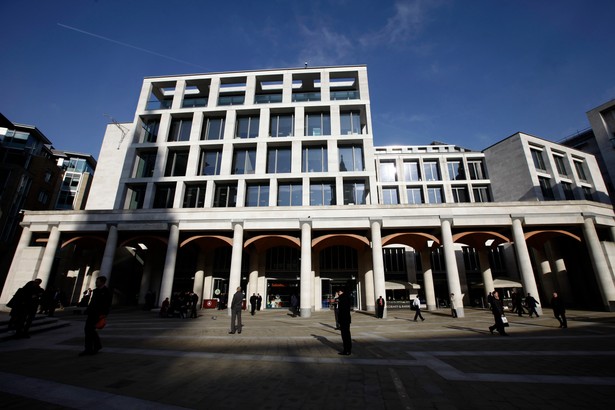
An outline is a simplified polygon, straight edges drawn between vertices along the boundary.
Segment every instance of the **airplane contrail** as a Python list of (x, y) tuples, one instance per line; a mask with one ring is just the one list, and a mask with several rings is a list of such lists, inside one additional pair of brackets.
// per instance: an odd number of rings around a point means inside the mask
[(81, 33), (87, 35), (104, 40), (130, 48), (131, 48), (147, 53), (164, 58), (181, 63), (200, 68), (205, 69), (205, 67), (172, 57), (139, 47), (96, 34), (92, 33), (73, 27), (59, 23), (56, 23), (61, 27)]

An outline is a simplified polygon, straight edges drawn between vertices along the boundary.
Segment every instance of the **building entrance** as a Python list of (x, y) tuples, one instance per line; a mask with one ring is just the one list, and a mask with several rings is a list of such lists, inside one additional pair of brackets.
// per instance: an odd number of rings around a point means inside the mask
[(300, 281), (295, 279), (277, 279), (271, 278), (267, 280), (267, 288), (265, 297), (266, 303), (266, 308), (271, 309), (290, 308), (290, 301), (293, 294), (298, 298), (300, 297)]

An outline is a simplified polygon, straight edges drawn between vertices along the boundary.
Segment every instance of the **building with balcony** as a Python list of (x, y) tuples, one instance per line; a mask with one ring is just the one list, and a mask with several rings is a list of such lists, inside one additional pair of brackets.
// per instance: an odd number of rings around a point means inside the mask
[[(99, 274), (109, 276), (115, 304), (143, 304), (146, 292), (154, 292), (158, 303), (177, 292), (194, 291), (212, 307), (241, 285), (247, 295), (262, 294), (266, 308), (286, 307), (292, 294), (298, 295), (302, 317), (326, 308), (336, 289), (348, 286), (356, 308), (373, 312), (378, 296), (389, 298), (389, 308), (404, 306), (409, 296), (418, 292), (431, 310), (446, 305), (452, 292), (459, 306), (483, 306), (485, 295), (497, 286), (501, 277), (513, 281), (544, 304), (557, 289), (571, 306), (615, 310), (615, 288), (613, 277), (615, 220), (611, 204), (602, 202), (607, 193), (592, 156), (520, 133), (479, 153), (439, 142), (423, 146), (374, 147), (367, 69), (363, 65), (213, 73), (145, 78), (132, 122), (108, 125), (85, 210), (26, 212), (22, 224), (24, 229), (0, 303), (5, 303), (18, 286), (38, 275), (47, 286), (61, 287), (74, 303)], [(544, 166), (535, 164), (532, 149), (542, 149)], [(542, 189), (541, 178), (549, 179), (552, 196)], [(566, 174), (559, 173), (557, 156), (561, 156)], [(579, 174), (574, 161), (583, 162), (584, 178)], [(564, 184), (572, 184), (572, 196), (568, 196)]]

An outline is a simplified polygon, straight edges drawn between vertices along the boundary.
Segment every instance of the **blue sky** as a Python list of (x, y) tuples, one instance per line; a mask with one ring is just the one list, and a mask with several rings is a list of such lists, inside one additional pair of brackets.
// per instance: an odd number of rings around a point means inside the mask
[(613, 39), (614, 0), (368, 0), (294, 1), (288, 0), (234, 1), (184, 0), (180, 1), (76, 0), (5, 0), (0, 2), (3, 25), (0, 41), (0, 111), (12, 121), (37, 126), (53, 143), (56, 149), (98, 154), (108, 119), (106, 114), (121, 122), (132, 121), (143, 77), (165, 75), (274, 68), (302, 67), (306, 60), (310, 66), (367, 64), (375, 145), (423, 145), (435, 140), (480, 150), (520, 130), (555, 142), (589, 126), (585, 112), (615, 98), (615, 46)]

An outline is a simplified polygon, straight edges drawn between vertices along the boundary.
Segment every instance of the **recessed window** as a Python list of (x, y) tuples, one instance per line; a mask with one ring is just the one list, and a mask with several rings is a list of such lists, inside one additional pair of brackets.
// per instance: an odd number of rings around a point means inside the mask
[(169, 135), (167, 141), (171, 142), (178, 141), (188, 141), (190, 137), (190, 132), (192, 125), (192, 118), (177, 118), (172, 120), (170, 128)]
[(443, 201), (442, 188), (440, 187), (428, 187), (427, 189), (427, 193), (428, 203), (432, 204), (436, 204), (444, 202)]
[(159, 130), (160, 122), (159, 118), (154, 119), (146, 119), (141, 123), (142, 129), (141, 131), (140, 142), (145, 143), (151, 143), (156, 142)]
[(365, 181), (359, 180), (349, 180), (344, 182), (343, 188), (344, 200), (344, 205), (353, 205), (364, 204), (366, 203), (367, 193)]
[(472, 188), (474, 197), (474, 202), (492, 202), (491, 197), (488, 186), (476, 186)]
[(317, 145), (313, 146), (304, 146), (302, 154), (302, 172), (326, 172), (328, 167), (327, 165), (328, 161), (327, 150), (326, 145)]
[(155, 194), (154, 199), (153, 208), (173, 208), (174, 197), (175, 193), (175, 183), (160, 183), (155, 185)]
[(236, 207), (237, 191), (237, 187), (236, 183), (232, 183), (226, 184), (222, 183), (220, 184), (216, 184), (215, 190), (214, 201), (214, 207)]
[(562, 189), (564, 193), (565, 199), (570, 200), (574, 200), (574, 194), (572, 184), (567, 182), (561, 182)]
[(404, 168), (404, 177), (406, 181), (420, 181), (421, 179), (420, 173), (419, 170), (419, 163), (417, 162), (404, 162), (403, 166)]
[(573, 162), (578, 178), (582, 181), (587, 181), (587, 180), (584, 163), (580, 160), (574, 160)]
[(436, 161), (426, 161), (423, 165), (423, 174), (426, 181), (435, 181), (440, 180), (440, 176), (438, 164)]
[(547, 169), (546, 168), (543, 156), (542, 150), (534, 149), (530, 149), (534, 165), (537, 170), (545, 171)]
[(452, 160), (454, 161), (448, 161), (447, 164), (448, 172), (450, 181), (451, 180), (464, 180), (465, 178), (465, 173), (463, 169), (463, 164), (461, 161), (457, 160)]
[(267, 170), (268, 173), (287, 173), (291, 172), (291, 147), (271, 147), (268, 149)]
[(453, 201), (456, 203), (461, 203), (470, 202), (468, 191), (467, 187), (463, 186), (452, 186), (451, 189), (452, 189)]
[(146, 189), (146, 184), (132, 184), (126, 186), (126, 196), (125, 209), (141, 209), (143, 208)]
[(560, 155), (554, 155), (553, 158), (559, 175), (562, 176), (568, 176), (568, 173), (566, 168), (565, 161), (564, 157)]
[(233, 174), (254, 174), (255, 172), (256, 148), (241, 148), (237, 147), (234, 153), (233, 162)]
[(206, 182), (200, 183), (192, 183), (190, 184), (186, 183), (183, 203), (182, 208), (200, 208), (204, 207), (205, 198), (206, 190)]
[(301, 182), (278, 182), (278, 187), (277, 206), (302, 206), (302, 186)]
[(270, 129), (269, 136), (274, 137), (288, 137), (294, 135), (294, 114), (272, 114), (270, 118)]
[(170, 149), (165, 169), (165, 176), (185, 176), (187, 167), (188, 157), (189, 152), (188, 149)]
[(223, 139), (224, 132), (225, 118), (222, 116), (219, 117), (218, 116), (214, 117), (205, 117), (204, 119), (202, 131), (201, 136), (201, 140), (219, 140)]
[(395, 187), (382, 187), (383, 204), (388, 205), (395, 205), (399, 204), (398, 191), (399, 190)]
[(379, 180), (383, 182), (392, 182), (397, 180), (397, 177), (395, 163), (392, 161), (380, 162), (379, 167)]
[(540, 177), (538, 178), (540, 187), (543, 197), (544, 200), (554, 200), (555, 198), (551, 184), (550, 179), (544, 177)]
[(472, 180), (481, 180), (486, 179), (486, 173), (485, 173), (483, 161), (479, 160), (469, 160), (468, 163), (468, 169), (471, 181)]
[(248, 184), (246, 190), (246, 198), (245, 207), (265, 207), (269, 205), (269, 193), (270, 191), (269, 184)]
[(407, 188), (406, 193), (407, 191), (408, 203), (411, 204), (420, 204), (424, 203), (423, 193), (422, 188), (418, 187), (414, 187), (412, 188)]
[(359, 111), (340, 112), (340, 119), (341, 135), (357, 135), (362, 133), (361, 115)]
[(200, 155), (199, 166), (199, 171), (198, 175), (219, 175), (220, 171), (222, 156), (222, 150), (218, 148), (208, 148), (206, 149), (201, 149)]
[(244, 139), (249, 138), (254, 138), (258, 137), (259, 129), (259, 115), (249, 115), (247, 116), (241, 116), (237, 117), (237, 123), (235, 137)]
[(335, 194), (335, 183), (331, 182), (321, 181), (323, 182), (312, 182), (310, 185), (310, 206), (329, 205), (336, 205)]
[(330, 120), (330, 114), (327, 112), (316, 112), (312, 113), (305, 113), (305, 136), (320, 136), (331, 135)]
[(136, 159), (135, 170), (133, 174), (133, 178), (141, 178), (152, 177), (154, 172), (157, 153), (157, 149), (152, 149), (148, 150), (137, 150), (136, 155)]
[(357, 144), (357, 145), (340, 146), (338, 150), (340, 158), (339, 169), (341, 172), (348, 171), (352, 171), (352, 172), (364, 170), (363, 155), (363, 151), (362, 146)]

